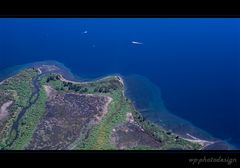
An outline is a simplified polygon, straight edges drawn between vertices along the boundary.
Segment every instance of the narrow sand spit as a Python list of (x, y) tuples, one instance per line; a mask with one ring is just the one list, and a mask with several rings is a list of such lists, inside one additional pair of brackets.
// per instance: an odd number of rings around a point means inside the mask
[[(60, 73), (60, 80), (65, 82), (69, 82), (75, 84), (87, 84), (99, 81), (109, 78), (109, 76), (102, 78), (94, 81), (84, 82), (80, 82), (72, 81), (65, 79)], [(123, 79), (119, 76), (114, 76), (112, 77), (116, 77), (120, 82), (124, 87)]]
[(13, 101), (9, 101), (5, 103), (1, 106), (0, 111), (0, 120), (6, 117), (8, 114), (7, 108), (13, 103)]
[(1, 85), (6, 81), (10, 79), (12, 77), (8, 77), (10, 78), (4, 79), (4, 80), (0, 82), (0, 86)]
[[(65, 79), (60, 73), (60, 80), (65, 82), (69, 82), (75, 84), (88, 84), (94, 82), (103, 80), (109, 78), (109, 76), (108, 76), (104, 78), (99, 79), (94, 81), (84, 82), (80, 82), (72, 81)], [(125, 86), (122, 78), (120, 77), (122, 76), (112, 76), (118, 79), (121, 84), (122, 84), (124, 89), (123, 90), (122, 92), (124, 97), (126, 97), (125, 94)]]
[[(184, 139), (191, 142), (197, 143), (202, 145), (203, 147), (204, 148), (215, 143), (214, 141), (209, 141), (200, 139), (191, 135), (192, 134), (187, 133), (186, 135), (190, 137), (190, 138), (182, 138)], [(190, 139), (191, 137), (193, 139)]]

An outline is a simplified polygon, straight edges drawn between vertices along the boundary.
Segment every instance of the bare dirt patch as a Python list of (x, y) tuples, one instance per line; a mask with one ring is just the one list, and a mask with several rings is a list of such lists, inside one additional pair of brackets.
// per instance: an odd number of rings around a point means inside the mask
[(0, 111), (0, 120), (1, 120), (8, 116), (8, 112), (7, 108), (13, 103), (13, 101), (9, 101), (5, 103), (1, 106)]

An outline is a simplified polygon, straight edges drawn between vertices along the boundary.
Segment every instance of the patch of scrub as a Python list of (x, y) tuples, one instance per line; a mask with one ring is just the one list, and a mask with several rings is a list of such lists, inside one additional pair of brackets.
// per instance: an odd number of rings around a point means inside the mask
[(113, 133), (111, 139), (112, 143), (118, 148), (116, 149), (125, 149), (123, 150), (134, 148), (138, 146), (147, 146), (150, 148), (156, 149), (160, 149), (161, 143), (162, 142), (158, 141), (153, 137), (144, 131), (140, 126), (135, 123), (132, 122), (132, 119), (130, 119), (130, 121), (124, 123), (118, 126), (113, 129)]
[(48, 100), (46, 104), (46, 111), (43, 116), (33, 135), (31, 140), (26, 149), (34, 149), (54, 150), (67, 149), (72, 148), (72, 144), (77, 141), (80, 136), (85, 136), (88, 129), (100, 121), (107, 111), (107, 105), (111, 102), (111, 98), (105, 96), (101, 96), (89, 94), (64, 93), (64, 92), (57, 91), (50, 87), (45, 85), (44, 87), (46, 92), (48, 96)]

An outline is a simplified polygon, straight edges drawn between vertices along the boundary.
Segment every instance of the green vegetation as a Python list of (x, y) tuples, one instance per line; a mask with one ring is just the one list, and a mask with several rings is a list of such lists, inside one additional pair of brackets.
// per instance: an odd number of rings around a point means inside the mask
[(13, 137), (10, 134), (10, 127), (11, 129), (13, 123), (16, 119), (18, 114), (21, 110), (21, 109), (27, 105), (28, 101), (29, 98), (32, 92), (32, 78), (37, 75), (38, 71), (35, 69), (30, 68), (28, 69), (22, 70), (21, 72), (10, 78), (0, 85), (0, 101), (2, 105), (5, 102), (10, 100), (14, 102), (8, 109), (9, 113), (7, 120), (2, 123), (0, 130), (0, 148), (4, 148), (7, 144), (7, 141)]
[(157, 150), (159, 149), (148, 146), (142, 145), (141, 145), (127, 149), (130, 150)]
[(169, 132), (162, 128), (158, 125), (154, 123), (149, 121), (150, 120), (145, 120), (142, 116), (138, 111), (134, 110), (133, 113), (134, 118), (143, 129), (149, 134), (159, 141), (163, 143), (163, 144), (160, 149), (180, 148), (178, 149), (189, 149), (194, 150), (201, 149), (202, 146), (201, 145), (196, 143), (190, 142), (181, 138), (180, 137)]
[[(123, 86), (115, 76), (114, 76), (91, 82), (83, 83), (74, 83), (63, 81), (61, 80), (61, 76), (57, 74), (49, 74), (44, 75), (39, 79), (40, 89), (38, 96), (35, 95), (30, 101), (30, 99), (32, 92), (32, 79), (37, 76), (38, 72), (35, 68), (29, 68), (22, 71), (2, 84), (0, 87), (0, 106), (8, 101), (13, 101), (13, 104), (8, 108), (9, 114), (8, 118), (5, 120), (0, 122), (0, 149), (23, 149), (28, 145), (32, 138), (34, 132), (46, 109), (47, 96), (43, 86), (48, 85), (62, 93), (93, 94), (103, 96), (108, 96), (112, 98), (112, 100), (108, 106), (108, 111), (98, 123), (88, 130), (87, 135), (83, 135), (77, 140), (74, 139), (75, 143), (71, 146), (75, 149), (96, 150), (118, 149), (111, 141), (113, 130), (120, 125), (127, 122), (126, 118), (128, 112), (132, 113), (135, 120), (138, 124), (150, 138), (157, 141), (162, 145), (158, 148), (154, 148), (146, 145), (138, 145), (128, 149), (131, 150), (153, 150), (160, 149), (164, 150), (171, 149), (201, 149), (202, 145), (187, 141), (172, 133), (167, 131), (160, 126), (154, 123), (144, 119), (140, 113), (134, 109), (132, 102), (125, 97), (123, 93)], [(33, 103), (27, 110), (19, 121), (17, 139), (15, 139), (17, 133), (14, 128), (10, 136), (10, 130), (20, 111), (30, 103)], [(12, 146), (6, 147), (7, 143), (12, 141), (10, 140), (15, 140)]]
[(109, 77), (101, 80), (93, 81), (95, 82), (81, 83), (77, 84), (69, 82), (61, 81), (60, 78), (61, 78), (59, 75), (55, 74), (51, 74), (49, 75), (44, 77), (44, 81), (55, 89), (59, 91), (69, 92), (73, 92), (83, 94), (105, 94), (112, 93), (118, 89), (122, 87), (119, 82), (120, 81), (117, 81), (116, 77)]
[[(85, 93), (101, 95), (112, 97), (112, 101), (108, 107), (108, 112), (103, 118), (100, 123), (93, 127), (89, 132), (87, 138), (80, 142), (76, 145), (75, 149), (116, 149), (116, 147), (112, 145), (110, 141), (113, 128), (117, 126), (126, 121), (126, 112), (132, 112), (135, 119), (138, 123), (147, 133), (153, 137), (158, 141), (163, 143), (161, 149), (179, 148), (182, 149), (200, 149), (201, 145), (187, 141), (175, 135), (168, 132), (155, 123), (145, 120), (140, 113), (135, 110), (130, 100), (126, 99), (123, 94), (123, 86), (119, 84), (119, 82), (115, 83), (111, 81), (117, 80), (113, 77), (107, 78), (106, 80), (102, 80), (88, 83), (89, 84), (74, 84), (69, 82), (65, 82), (61, 81), (59, 76), (55, 74), (52, 74), (45, 78), (45, 81), (57, 90), (67, 92)], [(145, 150), (156, 149), (149, 146), (138, 146), (130, 149), (140, 149)]]
[(24, 148), (28, 143), (31, 139), (33, 132), (40, 120), (45, 111), (45, 105), (47, 100), (47, 96), (43, 87), (41, 87), (39, 94), (39, 96), (35, 104), (34, 104), (28, 109), (23, 117), (20, 121), (19, 128), (19, 136), (16, 140), (14, 149), (24, 149)]
[(59, 75), (55, 74), (51, 74), (44, 77), (42, 81), (59, 91), (67, 92), (72, 93), (72, 92), (77, 93), (84, 94), (82, 93), (89, 94), (93, 94), (112, 97), (112, 101), (108, 107), (108, 112), (103, 118), (100, 123), (93, 127), (89, 133), (88, 137), (82, 141), (77, 144), (76, 149), (116, 149), (110, 142), (110, 138), (113, 128), (119, 124), (120, 124), (126, 120), (126, 113), (130, 111), (131, 105), (128, 103), (123, 95), (123, 87), (120, 83), (116, 77), (111, 77), (103, 79), (105, 80), (100, 80), (92, 82), (75, 84), (69, 82), (61, 81)]
[(114, 91), (111, 96), (113, 100), (112, 101), (108, 107), (108, 112), (104, 117), (101, 122), (94, 127), (89, 134), (88, 138), (77, 146), (76, 149), (104, 149), (115, 149), (115, 147), (110, 143), (110, 139), (112, 131), (113, 128), (122, 123), (126, 121), (126, 113), (131, 111), (131, 107), (125, 100), (121, 89)]
[(17, 95), (14, 97), (15, 103), (17, 106), (22, 107), (26, 106), (28, 102), (27, 102), (32, 92), (32, 78), (37, 75), (38, 71), (35, 69), (29, 68), (31, 69), (26, 69), (22, 71), (18, 74), (8, 80), (3, 83), (5, 84), (0, 85), (0, 90), (3, 91), (16, 91)]

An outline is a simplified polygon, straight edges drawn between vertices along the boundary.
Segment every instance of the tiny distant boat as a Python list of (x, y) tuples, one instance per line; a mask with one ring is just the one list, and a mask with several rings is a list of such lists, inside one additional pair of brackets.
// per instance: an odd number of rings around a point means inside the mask
[(133, 41), (130, 43), (140, 45), (144, 43), (136, 41), (135, 41)]

